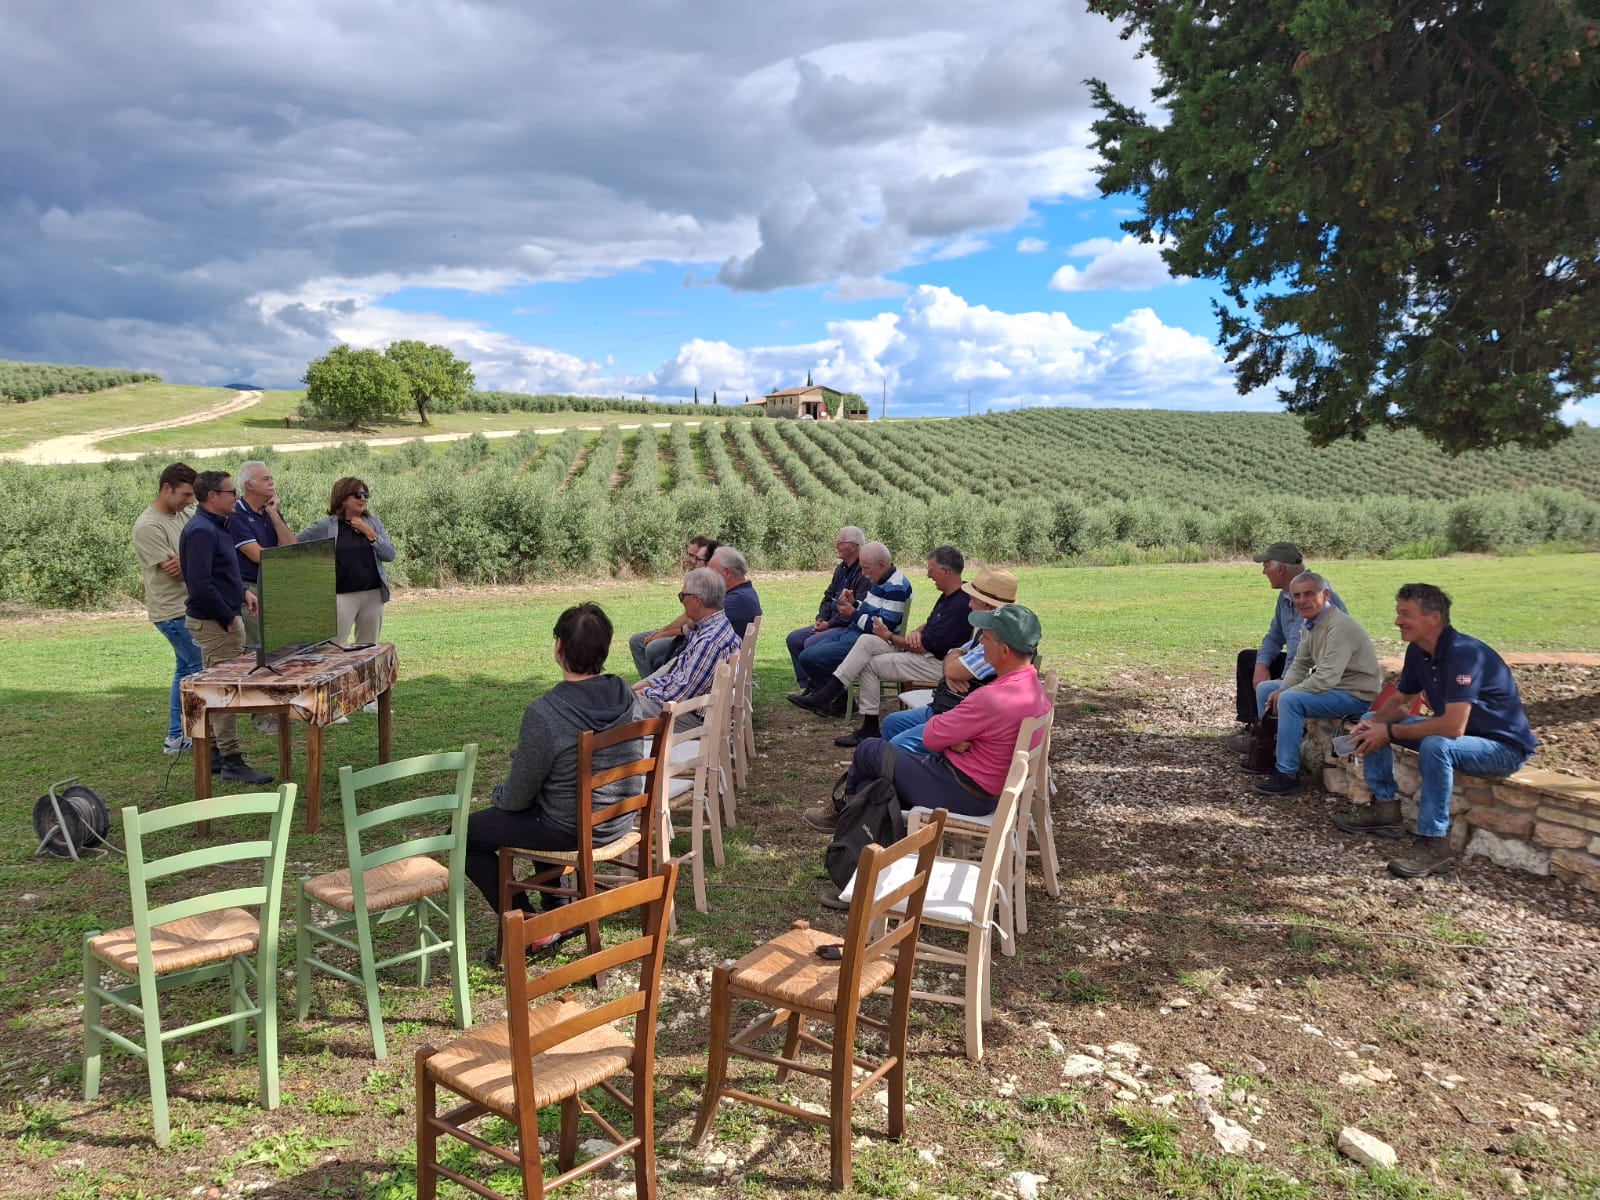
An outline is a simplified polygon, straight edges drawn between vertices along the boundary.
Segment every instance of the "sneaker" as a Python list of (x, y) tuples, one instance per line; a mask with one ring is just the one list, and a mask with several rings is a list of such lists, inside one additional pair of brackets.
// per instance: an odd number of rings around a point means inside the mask
[(837, 911), (848, 911), (850, 907), (850, 902), (841, 898), (840, 889), (830, 885), (820, 892), (818, 898), (819, 902), (823, 907)]
[(220, 775), (223, 780), (254, 785), (265, 785), (274, 782), (275, 776), (251, 767), (240, 754), (222, 757)]
[(1298, 775), (1289, 775), (1278, 772), (1273, 772), (1255, 784), (1254, 791), (1258, 794), (1280, 796), (1298, 793), (1303, 789)]
[[(584, 936), (586, 930), (581, 927), (549, 935), (528, 945), (525, 956), (530, 962), (553, 956), (560, 946), (571, 939)], [(499, 968), (499, 946), (491, 945), (485, 950), (484, 963), (491, 968)]]
[(1412, 846), (1406, 855), (1389, 861), (1386, 867), (1390, 873), (1401, 878), (1419, 878), (1454, 868), (1456, 860), (1449, 846), (1447, 837), (1428, 837), (1419, 835), (1413, 838)]
[(1335, 826), (1346, 833), (1365, 834), (1388, 839), (1398, 839), (1404, 836), (1403, 819), (1399, 801), (1375, 801), (1368, 805), (1359, 807), (1351, 812), (1333, 815), (1331, 819)]
[(364, 705), (362, 710), (364, 714), (375, 715), (379, 712), (379, 705), (376, 699)]
[(817, 829), (832, 832), (837, 828), (838, 815), (831, 805), (820, 806), (806, 810), (802, 817), (806, 823)]
[(167, 737), (163, 744), (163, 753), (167, 755), (178, 755), (192, 750), (192, 740), (187, 737)]

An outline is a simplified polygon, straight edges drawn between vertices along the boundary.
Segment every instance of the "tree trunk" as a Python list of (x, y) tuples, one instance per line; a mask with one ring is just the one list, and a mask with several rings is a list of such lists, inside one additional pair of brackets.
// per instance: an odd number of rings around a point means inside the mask
[(426, 401), (422, 400), (418, 400), (416, 405), (420, 420), (421, 426), (427, 427), (430, 423), (428, 419), (426, 408)]

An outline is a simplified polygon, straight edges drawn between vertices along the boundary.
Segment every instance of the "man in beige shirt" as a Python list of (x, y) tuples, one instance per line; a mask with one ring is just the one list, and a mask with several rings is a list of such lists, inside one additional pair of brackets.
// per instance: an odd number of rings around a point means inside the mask
[(1257, 783), (1254, 791), (1268, 795), (1286, 795), (1299, 791), (1300, 748), (1307, 718), (1358, 716), (1367, 710), (1382, 687), (1381, 671), (1373, 641), (1361, 625), (1330, 602), (1332, 590), (1326, 579), (1313, 572), (1301, 572), (1290, 583), (1289, 594), (1303, 627), (1296, 653), (1281, 680), (1266, 680), (1256, 689), (1259, 712), (1278, 717), (1275, 772)]
[(147, 616), (173, 647), (177, 659), (169, 695), (169, 725), (162, 752), (173, 756), (191, 749), (191, 741), (185, 734), (181, 723), (180, 680), (202, 669), (202, 653), (185, 626), (186, 589), (178, 554), (179, 538), (188, 519), (188, 509), (194, 502), (195, 471), (180, 461), (165, 468), (159, 478), (158, 497), (136, 520), (132, 528), (132, 546), (142, 569)]

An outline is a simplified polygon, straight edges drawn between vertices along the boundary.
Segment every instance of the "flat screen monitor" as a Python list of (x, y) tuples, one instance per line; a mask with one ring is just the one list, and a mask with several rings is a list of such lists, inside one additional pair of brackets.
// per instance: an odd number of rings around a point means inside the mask
[(257, 649), (258, 666), (265, 666), (304, 648), (334, 639), (337, 631), (335, 540), (331, 538), (289, 545), (265, 548), (261, 551), (259, 589), (261, 641)]

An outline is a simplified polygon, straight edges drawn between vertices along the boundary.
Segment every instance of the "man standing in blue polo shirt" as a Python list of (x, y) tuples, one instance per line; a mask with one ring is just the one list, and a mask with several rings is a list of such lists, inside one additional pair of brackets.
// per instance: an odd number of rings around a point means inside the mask
[[(186, 593), (185, 627), (199, 647), (205, 668), (238, 656), (245, 650), (245, 637), (242, 610), (258, 611), (256, 596), (244, 590), (230, 526), (230, 514), (238, 494), (226, 472), (200, 472), (194, 480), (194, 494), (199, 508), (180, 534), (178, 551)], [(213, 736), (212, 766), (226, 780), (256, 785), (270, 784), (275, 777), (252, 768), (243, 758), (236, 728), (236, 716), (230, 712), (219, 712), (210, 718)]]
[[(1403, 878), (1422, 877), (1451, 867), (1454, 861), (1448, 842), (1454, 770), (1478, 776), (1502, 778), (1519, 770), (1540, 744), (1531, 729), (1514, 679), (1504, 660), (1485, 643), (1456, 631), (1450, 624), (1451, 600), (1440, 588), (1427, 584), (1406, 584), (1397, 593), (1395, 624), (1408, 647), (1396, 693), (1363, 718), (1352, 734), (1357, 752), (1364, 756), (1365, 778), (1374, 795), (1371, 806), (1332, 819), (1342, 831), (1392, 838), (1404, 836), (1391, 745), (1416, 749), (1421, 781), (1415, 840), (1409, 853), (1388, 863), (1389, 872)], [(1425, 695), (1433, 716), (1425, 718), (1408, 715), (1418, 695)]]
[[(280, 513), (274, 475), (266, 464), (257, 459), (243, 463), (237, 477), (238, 494), (229, 518), (229, 527), (239, 559), (240, 574), (245, 588), (259, 598), (260, 563), (263, 549), (297, 544), (297, 536)], [(254, 613), (246, 611), (244, 615), (247, 644), (259, 644), (260, 628)]]

